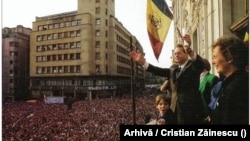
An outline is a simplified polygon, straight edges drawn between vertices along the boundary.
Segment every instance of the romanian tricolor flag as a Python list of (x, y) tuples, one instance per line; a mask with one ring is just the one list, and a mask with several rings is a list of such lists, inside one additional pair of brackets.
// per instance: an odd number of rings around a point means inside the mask
[(147, 0), (147, 28), (148, 34), (156, 59), (158, 60), (159, 57), (163, 46), (164, 41), (168, 32), (171, 22), (173, 18), (172, 12), (170, 10), (165, 0)]

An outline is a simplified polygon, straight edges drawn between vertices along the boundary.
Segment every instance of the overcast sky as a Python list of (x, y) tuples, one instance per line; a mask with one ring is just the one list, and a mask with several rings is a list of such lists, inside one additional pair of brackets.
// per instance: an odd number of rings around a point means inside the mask
[[(158, 61), (154, 57), (151, 45), (148, 37), (146, 23), (146, 5), (147, 0), (115, 0), (115, 16), (124, 26), (127, 30), (137, 38), (143, 47), (144, 51), (146, 54), (145, 56), (147, 61), (157, 66), (165, 67), (169, 67), (171, 63), (170, 59), (171, 55), (171, 51), (174, 46), (173, 39), (174, 33), (173, 26), (173, 22), (170, 29), (169, 33), (165, 41), (161, 54)], [(78, 0), (1, 0), (1, 24), (2, 28), (5, 27), (11, 27), (9, 28), (15, 27), (18, 25), (22, 25), (26, 27), (32, 28), (32, 22), (34, 22), (36, 16), (40, 17), (50, 15), (73, 11), (77, 10), (77, 4)], [(169, 6), (171, 6), (171, 0), (166, 0)]]

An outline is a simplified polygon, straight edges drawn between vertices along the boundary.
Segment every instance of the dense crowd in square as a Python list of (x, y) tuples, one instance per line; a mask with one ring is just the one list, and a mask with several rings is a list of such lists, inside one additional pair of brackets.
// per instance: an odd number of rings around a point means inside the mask
[(73, 141), (110, 141), (119, 140), (119, 125), (124, 124), (128, 125), (139, 124), (145, 124), (145, 119), (148, 114), (153, 118), (155, 118), (155, 114), (154, 95), (145, 94), (136, 96), (135, 100), (136, 118), (134, 123), (132, 107), (132, 97), (122, 98), (113, 98), (95, 99), (91, 101), (84, 100), (73, 102), (72, 109), (68, 109), (67, 105), (62, 103), (52, 104), (47, 104), (42, 101), (31, 103), (25, 101), (10, 103), (3, 103), (2, 112), (2, 140), (5, 141)]

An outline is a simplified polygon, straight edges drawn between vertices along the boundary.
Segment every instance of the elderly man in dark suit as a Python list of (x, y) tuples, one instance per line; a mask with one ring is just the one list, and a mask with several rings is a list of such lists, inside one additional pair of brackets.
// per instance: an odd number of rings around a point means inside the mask
[(136, 52), (134, 51), (130, 52), (130, 56), (134, 59), (133, 60), (143, 66), (147, 71), (159, 76), (167, 77), (170, 81), (171, 93), (172, 98), (171, 103), (171, 109), (177, 113), (178, 120), (178, 124), (200, 124), (202, 120), (201, 118), (203, 115), (201, 98), (199, 94), (199, 81), (200, 75), (204, 67), (204, 65), (201, 57), (197, 54), (190, 48), (191, 42), (189, 35), (186, 35), (182, 38), (190, 44), (186, 46), (179, 44), (175, 47), (174, 52), (174, 59), (175, 63), (169, 68), (160, 68), (148, 63), (145, 59), (140, 52)]

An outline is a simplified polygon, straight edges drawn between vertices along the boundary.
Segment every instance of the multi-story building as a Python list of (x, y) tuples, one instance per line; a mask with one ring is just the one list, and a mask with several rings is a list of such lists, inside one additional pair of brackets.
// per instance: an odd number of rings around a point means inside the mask
[[(183, 28), (191, 35), (193, 43), (192, 44), (192, 48), (199, 53), (202, 57), (206, 58), (211, 61), (212, 59), (212, 55), (211, 46), (214, 41), (221, 36), (233, 34), (237, 36), (243, 40), (247, 32), (249, 32), (249, 0), (218, 0), (214, 1), (204, 0), (172, 0), (172, 7), (174, 15), (174, 26), (180, 30), (181, 32)], [(176, 35), (175, 42), (181, 42), (181, 39), (177, 33)]]
[(77, 11), (67, 12), (41, 17), (36, 17), (36, 20), (33, 24), (30, 42), (30, 87), (31, 96), (35, 98), (40, 98), (44, 96), (70, 96), (76, 98), (83, 99), (87, 98), (90, 99), (101, 96), (120, 96), (130, 93), (131, 80), (137, 79), (135, 85), (140, 88), (143, 84), (144, 70), (132, 62), (129, 53), (132, 50), (139, 50), (143, 52), (141, 45), (138, 41), (115, 17), (115, 0), (78, 0), (78, 7)]
[(3, 101), (10, 100), (12, 101), (16, 99), (27, 99), (29, 94), (28, 88), (29, 86), (29, 62), (30, 40), (30, 34), (32, 30), (30, 28), (26, 28), (21, 25), (16, 26), (18, 27), (10, 28), (6, 27), (2, 29), (2, 95)]

